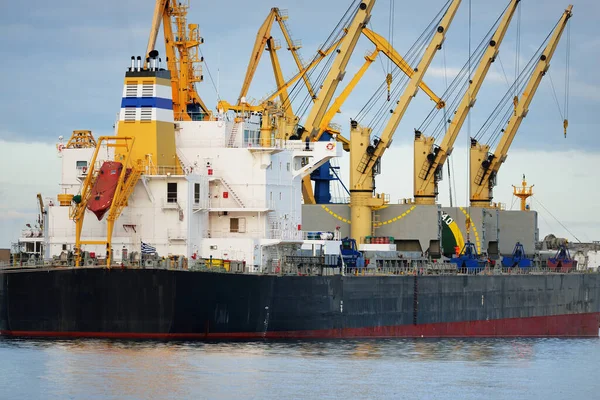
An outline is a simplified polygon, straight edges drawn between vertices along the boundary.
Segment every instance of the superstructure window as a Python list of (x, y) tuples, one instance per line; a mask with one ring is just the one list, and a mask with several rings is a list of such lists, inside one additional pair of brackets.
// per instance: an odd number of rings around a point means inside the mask
[(230, 232), (239, 233), (244, 233), (245, 231), (246, 226), (246, 222), (245, 218), (230, 218)]
[(170, 203), (176, 203), (177, 201), (177, 183), (167, 183), (167, 202)]
[(194, 202), (197, 204), (201, 203), (200, 202), (200, 185), (199, 183), (195, 183), (194, 186)]

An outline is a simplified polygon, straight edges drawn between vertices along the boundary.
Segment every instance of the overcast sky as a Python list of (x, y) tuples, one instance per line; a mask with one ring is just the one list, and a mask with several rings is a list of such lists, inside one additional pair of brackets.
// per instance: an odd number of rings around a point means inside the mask
[[(53, 147), (59, 135), (68, 137), (73, 129), (92, 129), (96, 136), (110, 132), (120, 105), (123, 77), (131, 55), (142, 55), (145, 50), (153, 9), (153, 1), (131, 0), (88, 2), (31, 0), (27, 2), (0, 2), (1, 93), (0, 100), (0, 168), (20, 172), (0, 175), (0, 247), (7, 246), (27, 217), (35, 217), (35, 193), (42, 191), (45, 196), (54, 197), (58, 191), (59, 162)], [(600, 239), (596, 214), (599, 203), (595, 165), (600, 161), (597, 116), (600, 103), (600, 78), (596, 70), (600, 60), (600, 37), (596, 30), (600, 4), (597, 0), (579, 0), (574, 3), (570, 32), (570, 78), (569, 133), (565, 140), (561, 129), (564, 107), (567, 36), (563, 37), (551, 64), (550, 77), (545, 77), (515, 140), (507, 161), (501, 170), (496, 195), (498, 200), (511, 203), (511, 184), (517, 184), (524, 172), (538, 188), (538, 201), (582, 240)], [(233, 102), (237, 99), (257, 30), (273, 5), (288, 10), (292, 38), (302, 40), (302, 57), (309, 61), (351, 3), (347, 0), (257, 1), (251, 3), (235, 0), (224, 3), (193, 0), (187, 22), (198, 23), (205, 41), (201, 48), (205, 60), (204, 71), (205, 81), (197, 86), (208, 107), (215, 108), (218, 97)], [(568, 2), (554, 0), (522, 0), (520, 16), (516, 15), (501, 48), (500, 60), (493, 65), (480, 93), (477, 104), (457, 141), (454, 178), (461, 203), (465, 203), (467, 178), (465, 164), (468, 138), (476, 133), (514, 79), (517, 61), (522, 68), (555, 25)], [(412, 141), (414, 128), (419, 127), (433, 105), (422, 92), (413, 101), (394, 138), (394, 144), (385, 158), (383, 174), (378, 178), (378, 186), (398, 198), (412, 196)], [(390, 37), (390, 0), (380, 0), (375, 5), (370, 27), (391, 41), (400, 54), (405, 54), (445, 2), (444, 0), (394, 1), (393, 33)], [(444, 48), (435, 58), (425, 79), (438, 95), (466, 61), (469, 47), (469, 2), (464, 0), (448, 33)], [(388, 60), (382, 59), (373, 64), (335, 120), (347, 131), (349, 119), (355, 117), (388, 73)], [(507, 5), (509, 0), (471, 0), (471, 45), (473, 49)], [(269, 59), (265, 53), (249, 92), (249, 97), (261, 98), (275, 87)], [(343, 86), (362, 64), (364, 53), (374, 47), (362, 37), (350, 62)], [(542, 234), (553, 232), (562, 236), (569, 236), (552, 217), (540, 209), (547, 226), (540, 220)], [(279, 53), (285, 75), (290, 76), (295, 72), (291, 57), (284, 47)], [(448, 204), (447, 186), (440, 190), (440, 202)], [(273, 36), (283, 41), (279, 28), (274, 25)], [(517, 58), (517, 27), (520, 27), (520, 51)], [(397, 179), (399, 167), (402, 171), (400, 184)]]

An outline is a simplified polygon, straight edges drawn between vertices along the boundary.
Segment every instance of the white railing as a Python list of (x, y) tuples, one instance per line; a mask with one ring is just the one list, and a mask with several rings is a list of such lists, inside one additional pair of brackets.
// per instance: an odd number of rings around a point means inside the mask
[(37, 229), (23, 229), (21, 232), (21, 238), (39, 238), (43, 237), (43, 233), (41, 230)]
[(303, 231), (293, 230), (287, 230), (273, 229), (268, 231), (268, 239), (291, 240), (303, 240)]
[(348, 196), (346, 197), (332, 197), (331, 199), (331, 203), (334, 204), (349, 204), (350, 202), (350, 197)]

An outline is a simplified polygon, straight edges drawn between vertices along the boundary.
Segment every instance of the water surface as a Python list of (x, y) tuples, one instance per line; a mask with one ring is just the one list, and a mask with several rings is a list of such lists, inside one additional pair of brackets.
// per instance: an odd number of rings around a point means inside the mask
[(297, 341), (180, 342), (94, 340), (29, 340), (0, 338), (0, 399), (234, 399), (412, 399), (600, 399), (600, 339), (421, 339)]

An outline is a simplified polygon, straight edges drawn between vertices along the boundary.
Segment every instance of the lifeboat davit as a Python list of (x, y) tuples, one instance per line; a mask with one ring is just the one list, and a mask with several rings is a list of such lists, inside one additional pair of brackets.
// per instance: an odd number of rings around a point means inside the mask
[[(114, 198), (120, 175), (123, 168), (123, 164), (115, 161), (105, 161), (100, 168), (96, 181), (91, 191), (91, 194), (87, 205), (87, 209), (94, 213), (100, 221), (110, 208)], [(126, 171), (125, 181), (127, 178), (130, 171)]]

